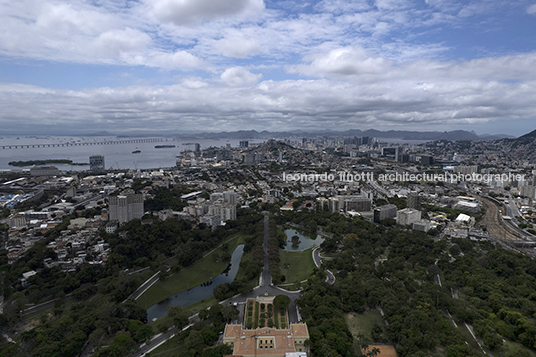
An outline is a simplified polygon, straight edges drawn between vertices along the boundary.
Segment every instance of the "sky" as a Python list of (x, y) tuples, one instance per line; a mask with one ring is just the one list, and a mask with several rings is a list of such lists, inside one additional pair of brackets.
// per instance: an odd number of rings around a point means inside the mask
[(479, 134), (506, 134), (518, 136), (536, 129), (536, 0), (332, 0), (308, 1), (238, 0), (0, 0), (0, 134), (36, 134), (89, 133), (102, 130), (122, 134), (206, 131), (266, 130), (271, 131), (300, 130), (306, 131), (359, 129), (436, 131), (455, 130), (473, 130)]

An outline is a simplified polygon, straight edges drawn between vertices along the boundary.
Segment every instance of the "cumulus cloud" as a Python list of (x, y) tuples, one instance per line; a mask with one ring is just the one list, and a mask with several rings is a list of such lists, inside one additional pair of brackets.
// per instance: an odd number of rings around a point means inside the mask
[(202, 79), (193, 77), (189, 77), (187, 78), (183, 78), (181, 81), (181, 85), (186, 88), (193, 89), (198, 89), (206, 87), (210, 85), (205, 81)]
[[(117, 82), (95, 79), (98, 88), (81, 91), (63, 91), (14, 83), (0, 85), (0, 126), (9, 127), (25, 121), (34, 127), (42, 122), (81, 125), (93, 120), (104, 128), (153, 127), (172, 128), (177, 119), (195, 128), (232, 130), (237, 127), (282, 129), (293, 128), (354, 127), (360, 125), (384, 125), (462, 123), (533, 117), (536, 82), (536, 53), (523, 53), (529, 44), (504, 49), (505, 57), (471, 58), (467, 43), (452, 41), (448, 29), (482, 28), (501, 15), (501, 27), (510, 24), (502, 15), (512, 20), (520, 9), (499, 1), (476, 0), (468, 5), (458, 1), (428, 0), (417, 6), (414, 2), (387, 0), (327, 0), (295, 6), (292, 2), (273, 2), (266, 10), (263, 0), (148, 0), (129, 2), (106, 0), (19, 0), (0, 2), (0, 56), (9, 60), (22, 59), (85, 64), (110, 64), (124, 66), (118, 71), (129, 73), (129, 83), (147, 83), (146, 73), (157, 73), (150, 83), (169, 83), (170, 78), (178, 83), (172, 86), (128, 86), (116, 88), (99, 88)], [(158, 71), (130, 70), (128, 66), (143, 66), (173, 71), (199, 71), (187, 75)], [(520, 8), (530, 14), (536, 14), (536, 5)], [(85, 87), (73, 79), (73, 88)], [(51, 89), (62, 87), (49, 80)], [(518, 32), (500, 32), (513, 36)], [(491, 54), (495, 48), (484, 48)], [(456, 60), (466, 55), (469, 60)]]
[[(226, 58), (249, 58), (256, 56), (281, 63), (318, 50), (325, 42), (331, 42), (335, 48), (357, 45), (378, 50), (379, 38), (401, 27), (411, 26), (410, 15), (415, 17), (415, 22), (425, 21), (426, 14), (394, 9), (388, 0), (380, 0), (376, 9), (365, 1), (325, 0), (316, 5), (312, 13), (292, 14), (286, 15), (271, 9), (264, 10), (264, 0), (148, 0), (130, 3), (127, 7), (123, 2), (100, 1), (98, 6), (85, 0), (57, 1), (20, 0), (16, 2), (0, 4), (0, 56), (80, 63), (100, 63), (122, 65), (141, 65), (153, 67), (162, 65), (163, 69), (204, 68), (198, 60), (214, 63), (220, 61), (219, 66), (229, 66)], [(390, 46), (408, 47), (404, 41), (395, 41)], [(203, 26), (190, 26), (203, 21)]]
[(224, 56), (231, 57), (240, 58), (244, 58), (257, 53), (260, 51), (260, 46), (258, 42), (254, 39), (245, 37), (239, 34), (235, 34), (217, 41), (215, 44), (216, 49), (220, 51)]
[(305, 57), (312, 63), (305, 65), (300, 65), (295, 67), (292, 71), (312, 76), (337, 75), (345, 76), (350, 75), (375, 74), (386, 70), (390, 64), (389, 61), (379, 57), (373, 57), (362, 48), (353, 47), (340, 48), (334, 49), (324, 54)]
[(146, 48), (151, 43), (151, 38), (147, 34), (140, 31), (129, 28), (122, 30), (115, 29), (102, 33), (92, 41), (93, 54), (102, 56), (117, 57), (124, 53)]
[(153, 58), (148, 63), (153, 66), (158, 67), (169, 70), (174, 69), (187, 69), (198, 68), (208, 66), (204, 61), (186, 51), (177, 51), (173, 53), (156, 53)]
[(242, 67), (234, 67), (227, 69), (222, 73), (220, 77), (222, 81), (231, 86), (249, 86), (254, 84), (258, 82), (262, 78), (262, 74), (254, 74), (250, 72)]
[(305, 80), (265, 80), (258, 84), (261, 76), (241, 67), (228, 68), (220, 76), (219, 80), (205, 80), (194, 77), (188, 77), (172, 86), (137, 86), (118, 88), (102, 88), (78, 91), (49, 90), (37, 87), (6, 84), (0, 85), (0, 105), (3, 109), (2, 125), (14, 126), (21, 122), (36, 125), (53, 122), (68, 125), (82, 125), (90, 119), (106, 130), (123, 130), (127, 128), (151, 128), (157, 123), (162, 130), (176, 128), (176, 120), (180, 117), (181, 125), (204, 129), (231, 130), (238, 128), (281, 130), (297, 128), (310, 129), (334, 128), (345, 129), (359, 127), (399, 127), (416, 129), (461, 126), (466, 124), (532, 118), (536, 108), (536, 66), (531, 65), (536, 56), (520, 55), (461, 62), (444, 62), (425, 60), (387, 67), (385, 71), (375, 72), (376, 81), (363, 81), (361, 75), (351, 74), (346, 81), (343, 77)]
[(350, 13), (350, 12), (366, 10), (370, 9), (372, 7), (364, 0), (323, 0), (315, 5), (315, 9), (321, 12), (326, 11), (326, 12), (339, 14), (344, 13)]
[(154, 10), (156, 17), (163, 21), (171, 22), (177, 25), (188, 25), (200, 22), (206, 20), (212, 20), (247, 13), (253, 13), (258, 12), (264, 9), (264, 4), (263, 0), (227, 0), (223, 1), (219, 0), (148, 0), (147, 2)]
[(408, 2), (405, 0), (376, 0), (376, 6), (380, 9), (393, 10), (398, 9), (405, 8), (409, 6)]

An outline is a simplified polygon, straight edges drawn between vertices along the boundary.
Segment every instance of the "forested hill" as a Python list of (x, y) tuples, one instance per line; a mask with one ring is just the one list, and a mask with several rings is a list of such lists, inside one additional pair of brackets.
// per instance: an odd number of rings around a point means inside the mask
[[(400, 357), (449, 356), (485, 356), (465, 327), (472, 326), (477, 337), (482, 340), (484, 348), (494, 352), (494, 356), (531, 356), (526, 348), (535, 351), (536, 325), (533, 318), (536, 308), (536, 262), (520, 254), (497, 247), (488, 241), (476, 242), (466, 239), (434, 241), (429, 235), (372, 224), (357, 218), (346, 218), (338, 214), (323, 213), (315, 216), (294, 214), (294, 222), (309, 222), (312, 218), (317, 224), (327, 226), (326, 230), (335, 233), (333, 238), (325, 241), (322, 246), (335, 255), (334, 259), (325, 263), (336, 275), (337, 279), (334, 285), (325, 284), (320, 272), (310, 280), (299, 302), (300, 310), (309, 327), (312, 351), (318, 356), (354, 356), (357, 345), (378, 342), (394, 344)], [(354, 341), (344, 320), (344, 314), (352, 312), (360, 313), (381, 307), (388, 325), (377, 327), (374, 336), (361, 336)], [(447, 310), (452, 315), (457, 327), (448, 319)], [(339, 253), (335, 253), (339, 245), (343, 247)]]

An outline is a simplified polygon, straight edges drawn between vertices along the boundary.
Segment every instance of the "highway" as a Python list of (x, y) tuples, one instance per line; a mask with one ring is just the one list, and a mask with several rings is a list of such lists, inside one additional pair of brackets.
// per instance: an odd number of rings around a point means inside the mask
[(507, 215), (511, 217), (513, 222), (514, 222), (517, 224), (518, 222), (516, 217), (522, 217), (522, 215), (517, 206), (512, 198), (510, 198), (508, 202), (508, 205), (505, 205), (505, 206), (507, 210)]

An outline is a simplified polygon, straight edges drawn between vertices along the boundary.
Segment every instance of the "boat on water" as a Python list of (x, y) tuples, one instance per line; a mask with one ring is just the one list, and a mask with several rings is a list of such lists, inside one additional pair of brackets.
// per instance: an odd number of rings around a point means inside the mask
[(156, 145), (155, 148), (174, 148), (177, 146), (173, 145)]
[(131, 153), (133, 154), (136, 154), (141, 153), (141, 150), (137, 150), (139, 149), (135, 150)]

